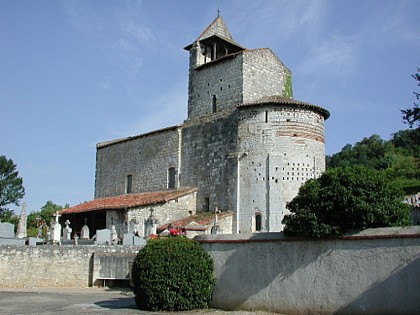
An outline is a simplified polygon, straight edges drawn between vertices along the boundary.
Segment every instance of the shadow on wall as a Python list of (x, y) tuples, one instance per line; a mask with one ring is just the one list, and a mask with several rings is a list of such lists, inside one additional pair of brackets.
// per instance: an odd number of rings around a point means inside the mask
[(414, 314), (420, 307), (420, 265), (418, 249), (419, 238), (382, 238), (313, 240), (301, 239), (286, 239), (280, 236), (274, 237), (272, 232), (269, 236), (262, 233), (250, 236), (246, 240), (242, 235), (242, 240), (217, 238), (209, 242), (201, 238), (204, 249), (213, 256), (215, 264), (215, 274), (218, 279), (214, 291), (211, 307), (227, 310), (267, 311), (291, 314), (336, 314), (384, 313), (401, 314)]
[[(282, 281), (293, 277), (297, 269), (303, 269), (307, 266), (312, 264), (321, 256), (325, 254), (325, 247), (310, 246), (317, 241), (309, 240), (304, 240), (297, 242), (293, 242), (295, 246), (290, 246), (290, 242), (277, 240), (271, 241), (264, 240), (263, 235), (269, 234), (255, 234), (243, 243), (224, 243), (216, 249), (221, 251), (221, 256), (229, 256), (220, 273), (215, 275), (218, 279), (213, 296), (213, 301), (210, 306), (227, 310), (248, 310), (273, 311), (277, 308), (266, 301), (258, 305), (249, 300), (255, 295), (259, 294), (263, 291), (269, 289), (266, 293), (266, 300), (269, 301), (276, 298), (278, 292), (271, 290), (273, 280)], [(223, 260), (216, 251), (212, 253), (212, 244), (208, 244), (211, 248), (207, 252), (211, 253), (215, 262)], [(296, 298), (293, 295), (293, 290), (281, 293), (284, 297), (292, 300)], [(282, 233), (270, 233), (269, 237), (275, 236), (284, 240)], [(316, 250), (310, 251), (305, 250), (312, 247)], [(297, 278), (292, 281), (300, 282), (300, 279)], [(278, 255), (279, 259), (274, 258)]]
[[(397, 268), (388, 278), (381, 282), (375, 283), (368, 289), (361, 294), (349, 304), (338, 310), (336, 314), (360, 314), (364, 313), (373, 314), (420, 314), (420, 253), (417, 258), (406, 266), (401, 268)], [(417, 301), (417, 303), (405, 303), (408, 296), (412, 297), (413, 301)], [(407, 284), (401, 287), (401, 281)], [(395, 288), (402, 288), (396, 291)]]

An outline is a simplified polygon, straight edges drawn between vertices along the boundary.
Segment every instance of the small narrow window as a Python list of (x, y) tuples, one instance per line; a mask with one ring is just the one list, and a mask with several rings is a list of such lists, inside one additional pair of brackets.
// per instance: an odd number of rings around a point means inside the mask
[(126, 180), (126, 192), (127, 194), (132, 192), (132, 175), (127, 175)]
[(170, 167), (168, 170), (168, 189), (172, 189), (175, 188), (176, 176), (176, 172), (174, 167)]
[(267, 124), (268, 120), (268, 111), (265, 111), (265, 121)]
[(216, 95), (213, 95), (212, 100), (212, 111), (214, 114), (217, 110), (217, 100)]
[(261, 231), (262, 229), (262, 218), (261, 214), (257, 213), (255, 216), (255, 230), (257, 231)]
[(204, 198), (204, 211), (209, 211), (210, 209), (210, 203), (209, 198)]

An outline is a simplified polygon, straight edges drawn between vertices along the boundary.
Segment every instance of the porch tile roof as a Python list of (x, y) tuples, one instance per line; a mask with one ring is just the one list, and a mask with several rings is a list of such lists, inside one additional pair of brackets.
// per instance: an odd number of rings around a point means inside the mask
[(186, 187), (174, 190), (169, 190), (152, 192), (148, 192), (137, 194), (128, 194), (91, 200), (72, 207), (61, 210), (59, 214), (73, 214), (101, 210), (114, 210), (123, 209), (156, 204), (163, 203), (182, 197), (197, 191), (197, 188)]
[[(200, 212), (196, 214), (183, 219), (170, 222), (164, 225), (159, 226), (157, 229), (158, 231), (162, 231), (169, 228), (169, 226), (176, 227), (184, 227), (188, 226), (191, 222), (195, 222), (200, 225), (204, 226), (208, 226), (214, 223), (215, 217), (215, 216), (214, 212), (210, 211), (208, 212)], [(221, 220), (229, 216), (230, 216), (234, 215), (232, 211), (223, 211), (218, 213), (218, 220)]]

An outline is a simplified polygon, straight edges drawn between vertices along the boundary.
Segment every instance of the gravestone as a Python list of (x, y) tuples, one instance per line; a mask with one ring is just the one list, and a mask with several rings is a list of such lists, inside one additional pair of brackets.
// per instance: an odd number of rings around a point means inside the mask
[(2, 223), (0, 221), (0, 245), (22, 245), (26, 244), (24, 239), (15, 238), (14, 231), (14, 225), (10, 223), (6, 222)]
[(134, 236), (133, 239), (133, 245), (136, 246), (145, 246), (147, 242), (144, 238), (138, 236)]
[(127, 233), (123, 234), (122, 246), (123, 245), (133, 245), (134, 240), (133, 242), (134, 234), (132, 233)]
[(67, 220), (65, 222), (65, 228), (63, 228), (63, 241), (69, 241), (71, 240), (71, 236), (72, 228), (69, 227), (70, 223), (70, 222), (71, 221)]
[(48, 236), (48, 242), (53, 242), (54, 236), (54, 232), (55, 222), (52, 218), (50, 221), (50, 224)]
[(134, 220), (131, 220), (129, 223), (128, 233), (135, 234), (135, 224)]
[(33, 237), (29, 237), (28, 240), (28, 245), (32, 246), (39, 245), (43, 244), (44, 242), (45, 241), (41, 238)]
[(108, 229), (103, 229), (101, 230), (97, 230), (96, 233), (96, 243), (99, 244), (110, 244), (111, 242), (111, 231)]
[(113, 244), (117, 244), (119, 240), (115, 225), (113, 224), (112, 223), (111, 230), (111, 241)]
[(36, 217), (37, 225), (37, 238), (44, 238), (48, 233), (48, 227), (45, 221), (39, 216)]
[(141, 237), (135, 235), (131, 233), (125, 233), (123, 236), (122, 245), (126, 245), (130, 246), (134, 245), (139, 246), (144, 245), (146, 244), (146, 240)]
[(85, 217), (85, 225), (82, 227), (80, 239), (83, 240), (89, 239), (90, 237), (90, 233), (89, 226), (88, 228), (86, 221), (87, 223), (87, 219)]
[(19, 220), (17, 231), (17, 238), (23, 238), (27, 237), (27, 223), (26, 208), (26, 204), (24, 203), (23, 202), (22, 207), (21, 214)]
[(61, 242), (61, 234), (62, 228), (59, 222), (59, 217), (61, 217), (61, 214), (59, 214), (59, 211), (55, 211), (57, 212), (53, 215), (55, 218), (54, 228), (52, 231), (52, 240), (53, 244), (60, 244)]
[(0, 223), (0, 237), (5, 238), (14, 238), (14, 225), (10, 223), (6, 222), (2, 222), (4, 223)]
[(150, 210), (150, 215), (148, 219), (145, 222), (146, 231), (145, 236), (149, 236), (153, 234), (157, 234), (158, 219), (153, 215), (154, 210), (152, 207)]

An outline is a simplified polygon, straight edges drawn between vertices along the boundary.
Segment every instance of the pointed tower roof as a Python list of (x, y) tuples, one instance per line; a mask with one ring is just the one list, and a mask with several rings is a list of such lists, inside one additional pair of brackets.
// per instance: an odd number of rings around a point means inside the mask
[(202, 33), (197, 39), (196, 41), (197, 41), (210, 37), (214, 35), (217, 35), (226, 39), (233, 40), (232, 36), (229, 31), (222, 17), (218, 16)]
[[(218, 16), (200, 35), (194, 42), (199, 42), (208, 41), (209, 39), (213, 39), (218, 38), (235, 46), (241, 50), (246, 49), (234, 41), (222, 17)], [(183, 48), (189, 51), (193, 44), (191, 44)]]

